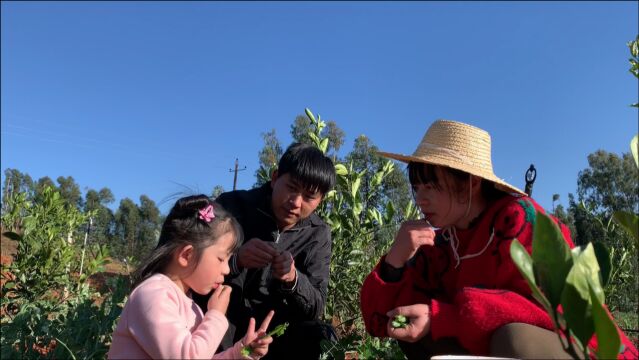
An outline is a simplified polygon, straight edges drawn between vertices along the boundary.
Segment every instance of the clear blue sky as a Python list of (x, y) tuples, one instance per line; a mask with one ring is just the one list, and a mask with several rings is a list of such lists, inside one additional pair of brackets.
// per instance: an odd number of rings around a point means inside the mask
[[(365, 134), (383, 151), (411, 153), (432, 121), (442, 118), (464, 121), (488, 130), (493, 138), (493, 161), (496, 174), (523, 189), (525, 171), (532, 162), (539, 169), (533, 195), (547, 209), (555, 192), (566, 206), (568, 193), (575, 193), (578, 172), (587, 167), (586, 156), (600, 148), (618, 154), (629, 151), (629, 141), (638, 128), (637, 110), (628, 106), (638, 99), (637, 82), (629, 72), (627, 43), (638, 34), (638, 2), (230, 2), (1, 2), (1, 167), (27, 172), (35, 180), (41, 177), (73, 176), (82, 189), (109, 187), (116, 197), (115, 208), (123, 197), (137, 201), (142, 193), (159, 202), (184, 188), (209, 193), (216, 184), (232, 189), (234, 158), (248, 169), (238, 175), (238, 188), (249, 188), (253, 184), (263, 132), (274, 128), (284, 147), (290, 143), (290, 124), (307, 106), (327, 120), (334, 120), (346, 132), (346, 141), (340, 153), (346, 155), (358, 135)], [(165, 213), (172, 203), (160, 206)]]

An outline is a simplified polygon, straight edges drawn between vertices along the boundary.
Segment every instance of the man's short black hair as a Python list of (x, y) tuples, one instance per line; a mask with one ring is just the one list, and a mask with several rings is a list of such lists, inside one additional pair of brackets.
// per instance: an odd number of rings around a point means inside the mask
[(315, 146), (296, 142), (289, 146), (281, 158), (278, 165), (278, 176), (288, 174), (294, 179), (298, 181), (308, 190), (313, 192), (318, 191), (323, 195), (327, 193), (335, 185), (335, 169), (332, 160), (326, 156)]

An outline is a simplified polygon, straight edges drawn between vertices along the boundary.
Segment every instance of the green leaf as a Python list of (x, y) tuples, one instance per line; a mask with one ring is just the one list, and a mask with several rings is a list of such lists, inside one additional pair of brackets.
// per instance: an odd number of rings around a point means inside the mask
[(599, 359), (616, 359), (619, 352), (621, 343), (619, 335), (613, 319), (611, 317), (600, 301), (592, 286), (589, 287), (591, 297), (593, 321), (598, 343), (597, 355)]
[(636, 164), (638, 168), (639, 166), (639, 153), (638, 155), (639, 149), (639, 135), (635, 135), (631, 141), (630, 145), (632, 154)]
[(639, 217), (635, 214), (623, 211), (615, 211), (613, 214), (613, 219), (625, 229), (630, 235), (634, 237), (636, 243), (639, 247)]
[(336, 164), (335, 165), (335, 170), (337, 175), (347, 175), (348, 173), (346, 166), (340, 163)]
[(554, 319), (554, 308), (551, 307), (550, 303), (537, 286), (535, 282), (532, 259), (522, 244), (516, 239), (514, 239), (511, 244), (510, 249), (511, 258), (528, 284), (532, 292), (533, 297), (539, 302), (550, 315), (551, 319)]
[(328, 138), (323, 138), (325, 139), (322, 139), (319, 145), (319, 149), (324, 153), (326, 153), (328, 145)]
[(560, 230), (551, 218), (544, 214), (537, 212), (536, 220), (534, 226), (532, 250), (532, 256), (537, 283), (546, 295), (553, 309), (555, 309), (560, 302), (562, 292), (566, 278), (572, 265), (572, 257), (568, 246), (564, 239)]
[(352, 185), (351, 188), (351, 194), (353, 198), (356, 198), (357, 196), (357, 192), (358, 192), (361, 181), (361, 178), (359, 177), (354, 180)]
[(566, 282), (561, 297), (561, 302), (566, 320), (570, 329), (575, 335), (582, 345), (586, 346), (594, 332), (594, 325), (592, 313), (591, 292), (600, 302), (604, 303), (604, 297), (603, 290), (599, 281), (599, 268), (594, 250), (592, 244), (588, 244), (578, 255), (575, 260), (574, 264), (565, 280)]
[(307, 116), (312, 122), (316, 122), (316, 120), (313, 114), (309, 108), (305, 108), (305, 112)]

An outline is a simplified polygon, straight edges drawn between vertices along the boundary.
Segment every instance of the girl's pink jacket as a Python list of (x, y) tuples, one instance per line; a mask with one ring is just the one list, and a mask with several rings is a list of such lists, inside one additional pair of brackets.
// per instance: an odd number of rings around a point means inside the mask
[(233, 347), (219, 354), (215, 353), (228, 327), (228, 322), (224, 314), (212, 309), (204, 315), (199, 307), (168, 277), (158, 273), (141, 283), (131, 294), (125, 306), (115, 331), (108, 355), (109, 359), (221, 359), (242, 359), (240, 352), (242, 344), (238, 341)]

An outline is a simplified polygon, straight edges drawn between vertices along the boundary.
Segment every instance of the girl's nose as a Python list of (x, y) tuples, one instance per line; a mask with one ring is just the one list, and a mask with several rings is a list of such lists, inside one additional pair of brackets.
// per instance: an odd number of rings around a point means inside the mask
[(225, 261), (224, 262), (222, 268), (222, 274), (225, 276), (229, 274), (230, 274), (230, 268), (229, 261), (227, 260)]

